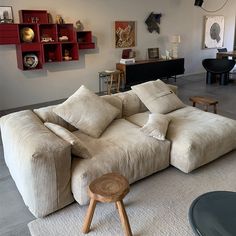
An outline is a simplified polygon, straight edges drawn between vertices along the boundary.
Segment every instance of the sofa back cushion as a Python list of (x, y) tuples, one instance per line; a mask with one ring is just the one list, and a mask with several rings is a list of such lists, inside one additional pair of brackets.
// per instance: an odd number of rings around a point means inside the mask
[(67, 129), (72, 132), (78, 129), (67, 122), (55, 113), (54, 114), (53, 109), (58, 105), (51, 105), (53, 106), (49, 106), (36, 109), (33, 110), (36, 115), (44, 122), (48, 122), (56, 124), (61, 126)]
[[(55, 113), (54, 114), (53, 109), (58, 105), (52, 105), (50, 106), (44, 107), (36, 109), (33, 110), (36, 115), (41, 119), (43, 123), (48, 122), (56, 124), (61, 126), (67, 129), (72, 132), (78, 129), (67, 122)], [(119, 97), (111, 95), (106, 95), (101, 97), (110, 104), (117, 108), (120, 112), (117, 117), (117, 118), (121, 118), (122, 116), (122, 101)]]
[[(113, 95), (112, 96), (113, 97), (119, 97), (122, 101), (122, 117), (128, 117), (138, 113), (142, 113), (148, 111), (147, 107), (146, 107), (137, 95), (131, 90), (124, 92), (115, 94)], [(168, 84), (167, 85), (176, 95), (178, 87), (174, 85)], [(110, 105), (114, 105), (115, 107), (115, 103)], [(106, 97), (112, 97), (110, 96), (108, 96)]]
[(126, 92), (116, 94), (112, 96), (116, 96), (119, 97), (122, 101), (122, 115), (123, 117), (127, 117), (135, 114), (138, 113), (147, 111), (147, 109), (146, 107), (135, 93), (131, 90)]
[(115, 118), (122, 118), (122, 101), (120, 97), (113, 95), (105, 95), (101, 97), (103, 98), (103, 99), (111, 105), (115, 107), (119, 110), (119, 113), (117, 117)]

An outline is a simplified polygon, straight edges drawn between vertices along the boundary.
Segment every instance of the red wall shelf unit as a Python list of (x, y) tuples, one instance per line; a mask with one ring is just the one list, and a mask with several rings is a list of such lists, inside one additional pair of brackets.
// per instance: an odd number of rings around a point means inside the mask
[[(95, 44), (92, 41), (92, 31), (84, 31), (76, 32), (72, 24), (57, 24), (49, 23), (49, 19), (47, 11), (43, 10), (19, 10), (20, 24), (0, 24), (0, 44), (16, 44), (16, 49), (18, 69), (27, 70), (42, 69), (44, 63), (71, 61), (79, 60), (79, 49), (90, 49), (95, 48)], [(24, 60), (25, 60), (32, 55), (35, 55), (38, 60), (38, 64), (34, 67), (30, 67), (26, 66)]]
[(1, 24), (0, 25), (0, 43), (1, 45), (10, 44), (18, 44), (19, 42), (18, 24), (9, 24), (5, 23)]
[(20, 10), (19, 13), (19, 18), (21, 23), (41, 23), (41, 24), (45, 23), (49, 23), (48, 18), (48, 14), (46, 10)]

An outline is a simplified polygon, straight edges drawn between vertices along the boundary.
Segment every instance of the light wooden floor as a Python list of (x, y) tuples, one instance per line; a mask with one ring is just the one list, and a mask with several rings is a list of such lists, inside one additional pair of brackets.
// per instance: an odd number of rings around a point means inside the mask
[[(5, 164), (3, 156), (3, 151), (2, 144), (0, 138), (0, 236), (26, 236), (30, 235), (29, 231), (26, 224), (35, 218), (32, 215), (24, 204), (22, 199), (13, 181)], [(236, 111), (235, 107), (236, 103), (236, 80), (228, 85), (226, 86), (220, 86), (216, 84), (210, 85), (205, 85), (205, 74), (200, 74), (198, 75), (182, 77), (178, 78), (176, 83), (171, 79), (169, 79), (169, 83), (175, 84), (179, 86), (178, 94), (181, 99), (187, 104), (192, 105), (188, 98), (191, 96), (198, 95), (209, 96), (219, 100), (218, 110), (219, 114), (224, 115), (231, 118), (236, 119)], [(44, 104), (24, 107), (24, 109), (28, 109), (45, 105), (54, 104), (58, 102), (51, 102)], [(0, 116), (14, 111), (21, 110), (22, 108), (5, 111), (1, 111)]]

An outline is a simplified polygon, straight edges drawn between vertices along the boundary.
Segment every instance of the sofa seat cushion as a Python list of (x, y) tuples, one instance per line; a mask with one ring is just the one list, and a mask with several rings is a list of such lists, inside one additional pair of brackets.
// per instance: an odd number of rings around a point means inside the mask
[(73, 158), (72, 165), (72, 192), (77, 202), (83, 205), (88, 203), (87, 187), (91, 181), (104, 174), (110, 172), (118, 172), (125, 176), (129, 181), (130, 184), (149, 175), (165, 168), (169, 166), (169, 159), (170, 141), (159, 141), (151, 137), (149, 137), (143, 134), (138, 126), (129, 122), (124, 119), (115, 119), (98, 139), (89, 136), (79, 131), (75, 131), (74, 134), (79, 137), (82, 141), (86, 143), (89, 150), (92, 155), (92, 159), (85, 159)]
[(169, 125), (167, 137), (172, 143), (171, 152), (171, 164), (181, 170), (187, 173), (219, 157), (236, 148), (236, 121), (219, 115), (208, 112), (206, 112), (190, 106), (185, 108), (177, 110), (168, 114), (172, 120)]
[[(167, 114), (171, 119), (168, 129), (166, 138), (171, 141), (170, 164), (174, 166), (182, 171), (187, 173), (219, 157), (236, 148), (236, 121), (219, 115), (203, 111), (197, 108), (189, 106), (186, 107)], [(144, 112), (127, 117), (128, 120), (142, 127), (148, 122), (149, 112)]]

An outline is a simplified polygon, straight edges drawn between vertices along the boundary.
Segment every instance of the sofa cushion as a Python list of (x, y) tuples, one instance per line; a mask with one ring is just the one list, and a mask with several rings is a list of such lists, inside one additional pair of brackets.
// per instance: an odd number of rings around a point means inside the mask
[(118, 97), (122, 100), (123, 108), (122, 106), (123, 111), (122, 115), (124, 116), (122, 117), (127, 117), (137, 113), (148, 111), (146, 107), (136, 94), (131, 90), (129, 91), (128, 91), (121, 93), (114, 94), (114, 96)]
[(165, 140), (166, 135), (168, 127), (170, 120), (170, 118), (166, 115), (155, 113), (151, 113), (153, 114), (149, 114), (149, 118), (147, 122), (141, 129), (141, 131), (145, 133), (147, 135), (155, 138), (159, 140)]
[(84, 158), (90, 158), (92, 157), (87, 148), (85, 144), (86, 143), (81, 142), (79, 138), (78, 138), (72, 133), (70, 131), (59, 125), (48, 122), (45, 122), (44, 125), (54, 133), (58, 136), (64, 140), (68, 142), (72, 145), (72, 154), (79, 157)]
[(40, 119), (44, 122), (49, 122), (57, 124), (69, 130), (70, 131), (74, 131), (78, 129), (67, 122), (55, 113), (54, 114), (53, 110), (56, 106), (57, 105), (52, 105), (50, 106), (44, 107), (36, 109), (33, 110)]
[(186, 107), (175, 111), (168, 114), (171, 118), (167, 134), (167, 138), (172, 142), (171, 153), (171, 164), (181, 170), (187, 173), (219, 157), (236, 148), (236, 121), (225, 117), (198, 109), (193, 107), (188, 106)]
[(131, 87), (132, 89), (149, 110), (153, 113), (160, 113), (164, 114), (183, 107), (185, 106), (181, 101), (170, 88), (170, 87), (159, 79), (155, 81), (150, 81), (142, 84), (136, 85)]
[(79, 131), (72, 132), (81, 140), (86, 143), (93, 157), (90, 159), (84, 159), (74, 158), (72, 162), (72, 192), (77, 202), (82, 205), (88, 203), (87, 187), (91, 181), (105, 173), (112, 172), (118, 172), (122, 174), (132, 183), (149, 175), (167, 167), (169, 164), (169, 159), (170, 141), (160, 141), (145, 135), (140, 131), (140, 127), (127, 121), (124, 119), (115, 119), (98, 139), (87, 135)]
[(117, 117), (115, 118), (122, 118), (122, 102), (121, 98), (117, 97), (119, 96), (114, 96), (113, 94), (111, 95), (105, 95), (100, 97), (102, 98), (111, 105), (115, 107), (119, 110), (119, 113)]
[(118, 109), (111, 105), (103, 99), (95, 94), (89, 90), (85, 86), (81, 86), (78, 90), (63, 103), (57, 106), (53, 111), (69, 123), (79, 129), (83, 132), (91, 136), (95, 137), (99, 137), (106, 128), (111, 122), (114, 119), (118, 116), (120, 111)]
[(132, 123), (137, 125), (141, 127), (142, 127), (147, 123), (149, 116), (150, 113), (151, 115), (150, 111), (145, 111), (147, 112), (138, 113), (128, 117), (125, 117), (125, 119)]

